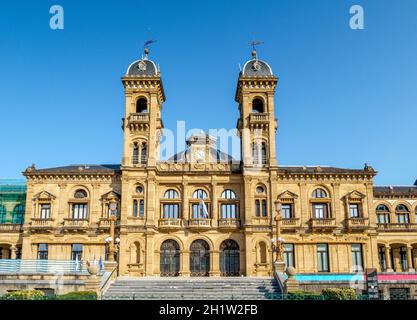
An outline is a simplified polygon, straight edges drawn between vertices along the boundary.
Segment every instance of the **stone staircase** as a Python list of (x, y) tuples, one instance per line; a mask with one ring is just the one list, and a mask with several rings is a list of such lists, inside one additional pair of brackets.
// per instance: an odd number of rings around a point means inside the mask
[(168, 277), (154, 278), (137, 278), (119, 277), (112, 283), (104, 294), (102, 299), (107, 300), (263, 300), (268, 299), (270, 294), (278, 295), (281, 291), (275, 279), (268, 277), (235, 277), (177, 278)]

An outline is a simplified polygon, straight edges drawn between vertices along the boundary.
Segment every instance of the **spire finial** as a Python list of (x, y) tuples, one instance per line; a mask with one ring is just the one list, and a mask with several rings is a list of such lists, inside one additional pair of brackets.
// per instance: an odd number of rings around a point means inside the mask
[(255, 40), (254, 40), (249, 43), (249, 44), (252, 48), (252, 58), (256, 60), (257, 59), (257, 55), (256, 46), (261, 45), (259, 44), (263, 44), (263, 42)]

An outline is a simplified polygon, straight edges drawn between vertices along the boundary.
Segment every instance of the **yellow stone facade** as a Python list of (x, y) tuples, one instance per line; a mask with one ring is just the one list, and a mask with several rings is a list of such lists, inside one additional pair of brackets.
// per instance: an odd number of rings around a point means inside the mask
[[(131, 64), (122, 80), (125, 94), (124, 140), (121, 166), (74, 166), (46, 169), (28, 168), (24, 173), (27, 179), (27, 193), (25, 223), (19, 235), (1, 232), (0, 243), (22, 247), (22, 259), (38, 259), (40, 244), (48, 244), (47, 259), (72, 259), (73, 244), (82, 244), (81, 257), (85, 260), (105, 258), (110, 234), (109, 203), (117, 203), (115, 235), (120, 241), (115, 243), (120, 275), (145, 276), (174, 275), (184, 276), (201, 275), (192, 263), (207, 263), (202, 270), (209, 276), (232, 275), (237, 264), (238, 274), (249, 276), (271, 275), (273, 256), (271, 241), (275, 236), (276, 226), (274, 219), (276, 203), (281, 203), (287, 211), (281, 222), (281, 236), (287, 245), (292, 245), (293, 263), (299, 273), (333, 272), (345, 273), (354, 271), (353, 247), (360, 248), (362, 255), (362, 268), (381, 268), (380, 248), (394, 252), (394, 267), (388, 258), (385, 268), (401, 271), (404, 247), (408, 264), (405, 271), (413, 270), (417, 262), (417, 229), (415, 225), (417, 194), (411, 186), (408, 193), (394, 189), (386, 193), (374, 190), (373, 179), (376, 173), (369, 165), (360, 170), (325, 167), (304, 167), (278, 166), (275, 147), (276, 126), (274, 96), (278, 81), (267, 64), (257, 58), (255, 51), (251, 60), (246, 63), (239, 76), (235, 98), (240, 112), (237, 127), (241, 139), (242, 161), (237, 162), (211, 151), (214, 143), (208, 135), (196, 135), (189, 142), (189, 151), (180, 158), (163, 161), (159, 159), (160, 139), (163, 127), (161, 112), (165, 97), (159, 70), (147, 56)], [(408, 210), (408, 223), (396, 223), (396, 204), (404, 204)], [(194, 210), (200, 210), (201, 200), (195, 196), (197, 190), (204, 190), (204, 201), (209, 217), (195, 217)], [(384, 203), (389, 210), (390, 222), (378, 224), (377, 207)], [(319, 248), (327, 248), (328, 267), (319, 266)], [(207, 246), (203, 252), (191, 248), (195, 240), (204, 240)], [(177, 247), (170, 246), (162, 247), (167, 240), (174, 240)], [(230, 249), (230, 238), (239, 247)]]

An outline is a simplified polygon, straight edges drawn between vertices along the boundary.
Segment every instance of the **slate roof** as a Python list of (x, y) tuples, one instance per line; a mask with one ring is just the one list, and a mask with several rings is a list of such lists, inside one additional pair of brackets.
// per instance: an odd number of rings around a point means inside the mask
[(25, 172), (25, 174), (38, 173), (36, 174), (43, 173), (100, 173), (118, 173), (120, 170), (120, 164), (103, 164), (97, 165), (75, 164), (73, 165), (69, 165), (67, 166), (48, 168), (27, 170), (31, 168), (30, 166)]
[(326, 166), (279, 166), (278, 168), (279, 172), (284, 173), (312, 173), (310, 174), (316, 173), (335, 174), (339, 173), (343, 174), (356, 174), (371, 173), (375, 174), (377, 173), (373, 170), (369, 171), (362, 169), (353, 169), (341, 168)]
[(374, 195), (377, 196), (396, 195), (407, 196), (407, 195), (416, 197), (417, 195), (417, 185), (412, 185), (414, 186), (374, 186), (373, 191), (374, 189)]

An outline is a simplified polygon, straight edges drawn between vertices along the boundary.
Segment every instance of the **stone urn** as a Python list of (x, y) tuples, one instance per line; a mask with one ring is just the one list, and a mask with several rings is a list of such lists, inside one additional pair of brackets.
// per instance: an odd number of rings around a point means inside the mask
[(90, 275), (95, 276), (98, 274), (99, 270), (98, 266), (92, 265), (88, 267), (87, 270), (88, 271)]
[(287, 267), (285, 271), (285, 272), (288, 276), (289, 278), (293, 278), (296, 274), (297, 273), (295, 268), (291, 266), (289, 267)]

